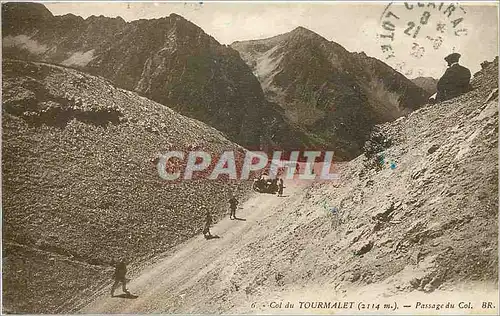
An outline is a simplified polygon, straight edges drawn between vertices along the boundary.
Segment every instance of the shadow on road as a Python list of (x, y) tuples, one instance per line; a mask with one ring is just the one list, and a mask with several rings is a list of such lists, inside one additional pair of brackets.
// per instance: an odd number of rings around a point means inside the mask
[(112, 297), (116, 298), (120, 298), (133, 299), (137, 299), (138, 297), (138, 295), (128, 294), (118, 294), (120, 295), (115, 295)]
[(246, 219), (242, 218), (238, 218), (236, 217), (233, 219), (241, 221), (246, 221)]

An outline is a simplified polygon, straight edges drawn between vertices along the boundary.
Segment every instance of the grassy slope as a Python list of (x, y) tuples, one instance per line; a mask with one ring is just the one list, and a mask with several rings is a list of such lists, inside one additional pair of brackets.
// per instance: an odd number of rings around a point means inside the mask
[(219, 217), (225, 212), (229, 193), (236, 189), (243, 195), (247, 187), (246, 183), (236, 184), (225, 181), (187, 181), (168, 183), (159, 177), (155, 165), (149, 160), (171, 148), (184, 150), (190, 146), (198, 146), (213, 153), (240, 148), (224, 138), (222, 134), (202, 123), (182, 116), (161, 105), (127, 91), (115, 88), (104, 79), (83, 74), (73, 70), (47, 65), (4, 60), (3, 65), (4, 80), (3, 87), (3, 225), (4, 259), (3, 284), (4, 306), (10, 311), (38, 313), (67, 311), (75, 294), (86, 295), (104, 282), (108, 282), (111, 274), (109, 264), (124, 255), (135, 262), (161, 252), (201, 231), (203, 218), (197, 209), (202, 203), (213, 208)]

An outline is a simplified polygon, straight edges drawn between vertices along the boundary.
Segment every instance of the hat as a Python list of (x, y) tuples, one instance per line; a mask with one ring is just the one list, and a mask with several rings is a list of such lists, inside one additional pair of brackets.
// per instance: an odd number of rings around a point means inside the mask
[(460, 57), (462, 56), (458, 53), (453, 53), (449, 55), (444, 58), (445, 61), (450, 62), (458, 62)]

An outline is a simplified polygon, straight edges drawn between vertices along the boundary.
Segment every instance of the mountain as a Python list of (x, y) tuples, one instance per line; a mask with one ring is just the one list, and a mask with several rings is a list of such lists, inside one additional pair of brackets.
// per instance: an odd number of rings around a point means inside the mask
[(319, 35), (303, 27), (299, 27), (290, 32), (266, 39), (235, 42), (230, 46), (240, 52), (241, 56), (251, 68), (259, 80), (267, 98), (281, 107), (285, 112), (287, 119), (303, 128), (320, 139), (338, 149), (344, 149), (347, 155), (352, 157), (360, 153), (362, 145), (374, 124), (392, 120), (419, 107), (426, 102), (426, 93), (402, 75), (384, 63), (363, 53), (351, 53), (338, 44), (327, 40)]
[[(229, 139), (249, 148), (276, 148), (290, 150), (301, 148), (326, 148), (335, 150), (338, 159), (350, 159), (361, 153), (361, 148), (374, 124), (395, 118), (416, 108), (425, 101), (424, 93), (405, 78), (380, 61), (362, 54), (350, 53), (340, 46), (306, 29), (300, 27), (289, 33), (264, 40), (234, 43), (231, 47), (219, 43), (197, 26), (176, 14), (164, 18), (126, 22), (121, 18), (95, 17), (83, 18), (70, 14), (55, 17), (43, 4), (27, 3), (7, 3), (2, 6), (3, 56), (60, 64), (107, 78), (119, 87), (136, 92), (188, 116), (202, 121), (226, 134)], [(245, 62), (251, 66), (258, 80)]]
[(125, 256), (132, 264), (158, 254), (201, 232), (205, 215), (198, 207), (204, 204), (213, 211), (215, 220), (226, 214), (226, 202), (232, 192), (243, 198), (250, 186), (248, 182), (220, 181), (202, 179), (171, 182), (160, 179), (154, 159), (169, 150), (187, 151), (193, 148), (200, 148), (216, 156), (226, 150), (236, 151), (237, 160), (243, 148), (226, 139), (222, 133), (199, 121), (180, 115), (169, 108), (131, 92), (115, 87), (107, 79), (90, 75), (68, 68), (40, 63), (3, 59), (2, 135), (3, 305), (9, 310), (27, 313), (54, 313), (67, 311), (74, 300), (91, 295), (94, 289), (111, 278), (111, 263)]
[(411, 80), (413, 83), (420, 87), (427, 92), (428, 96), (430, 96), (437, 92), (437, 84), (438, 80), (431, 77), (418, 77)]
[(3, 54), (7, 57), (27, 59), (58, 64), (75, 68), (110, 79), (117, 86), (138, 93), (188, 116), (202, 121), (225, 133), (230, 139), (246, 146), (258, 146), (264, 129), (263, 118), (268, 118), (277, 113), (265, 99), (259, 83), (237, 52), (225, 45), (219, 43), (197, 26), (175, 13), (163, 18), (148, 20), (142, 19), (127, 23), (121, 17), (113, 18), (92, 16), (86, 19), (70, 14), (55, 17), (43, 4), (27, 3), (8, 3), (2, 5)]

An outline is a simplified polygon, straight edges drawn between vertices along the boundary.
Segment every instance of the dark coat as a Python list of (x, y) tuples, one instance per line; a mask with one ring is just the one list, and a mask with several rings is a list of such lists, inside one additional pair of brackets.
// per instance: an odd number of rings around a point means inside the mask
[(469, 69), (458, 64), (454, 64), (447, 69), (444, 74), (439, 80), (437, 84), (437, 101), (443, 101), (448, 100), (466, 92), (469, 91), (469, 82), (471, 77), (471, 73)]
[(212, 225), (213, 221), (212, 216), (210, 213), (206, 215), (205, 220), (205, 225), (209, 225), (208, 226)]
[(235, 209), (237, 207), (238, 203), (238, 202), (235, 198), (231, 198), (229, 201), (230, 207), (231, 209)]
[(124, 263), (119, 263), (115, 266), (114, 279), (117, 280), (124, 280), (127, 272), (126, 264)]
[(212, 215), (209, 213), (207, 213), (205, 220), (204, 229), (203, 227), (203, 232), (204, 234), (209, 233), (210, 226), (212, 225)]

